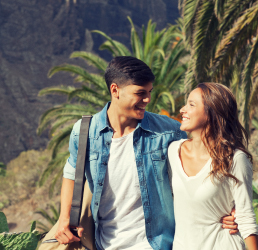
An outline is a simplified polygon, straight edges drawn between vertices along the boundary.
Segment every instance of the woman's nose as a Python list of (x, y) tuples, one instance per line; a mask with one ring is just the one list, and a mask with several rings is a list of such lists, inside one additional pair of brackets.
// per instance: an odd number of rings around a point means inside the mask
[(179, 112), (182, 113), (186, 112), (185, 111), (185, 106), (183, 106), (180, 110)]

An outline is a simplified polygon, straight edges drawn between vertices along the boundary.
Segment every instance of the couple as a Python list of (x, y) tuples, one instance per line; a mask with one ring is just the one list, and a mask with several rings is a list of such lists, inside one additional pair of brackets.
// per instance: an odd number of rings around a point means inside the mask
[[(235, 98), (227, 88), (219, 84), (207, 83), (200, 84), (189, 96), (187, 103), (181, 110), (183, 119), (182, 124), (167, 117), (144, 111), (150, 100), (155, 77), (148, 66), (136, 58), (124, 56), (114, 58), (109, 64), (105, 73), (105, 79), (111, 94), (111, 102), (106, 105), (102, 111), (93, 116), (90, 126), (86, 160), (86, 176), (93, 195), (91, 206), (92, 214), (95, 224), (96, 249), (132, 249), (188, 250), (246, 249), (239, 233), (233, 235), (228, 231), (237, 227), (232, 216), (222, 217), (231, 213), (232, 208), (236, 207), (236, 219), (241, 235), (245, 239), (249, 250), (257, 249), (257, 230), (252, 205), (252, 175), (251, 156), (244, 147), (243, 140), (246, 134), (238, 120)], [(80, 240), (69, 231), (69, 217), (73, 191), (80, 125), (79, 121), (74, 125), (70, 138), (69, 146), (70, 156), (65, 164), (61, 195), (61, 210), (58, 229), (54, 237), (62, 244)], [(184, 131), (191, 132), (192, 138), (188, 140)], [(79, 227), (78, 231), (79, 237), (83, 229)]]

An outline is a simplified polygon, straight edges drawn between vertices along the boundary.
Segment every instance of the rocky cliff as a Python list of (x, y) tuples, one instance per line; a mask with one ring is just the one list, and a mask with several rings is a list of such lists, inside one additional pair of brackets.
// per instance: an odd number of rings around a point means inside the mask
[(105, 40), (97, 34), (91, 34), (90, 30), (98, 29), (103, 31), (113, 38), (118, 40), (129, 46), (130, 25), (127, 16), (131, 17), (136, 26), (146, 25), (150, 18), (157, 23), (157, 29), (164, 28), (167, 23), (172, 23), (179, 16), (177, 8), (177, 0), (75, 0), (0, 0), (0, 121), (0, 160), (6, 163), (17, 156), (20, 152), (32, 149), (46, 148), (48, 140), (47, 132), (40, 137), (36, 135), (36, 131), (40, 115), (50, 107), (65, 100), (61, 97), (51, 96), (37, 97), (39, 90), (45, 87), (63, 84), (72, 85), (72, 78), (65, 74), (57, 74), (52, 79), (47, 79), (47, 73), (50, 68), (65, 62), (74, 63), (68, 59), (70, 54), (76, 50), (94, 51), (108, 60), (112, 57), (106, 52), (98, 52), (98, 47)]

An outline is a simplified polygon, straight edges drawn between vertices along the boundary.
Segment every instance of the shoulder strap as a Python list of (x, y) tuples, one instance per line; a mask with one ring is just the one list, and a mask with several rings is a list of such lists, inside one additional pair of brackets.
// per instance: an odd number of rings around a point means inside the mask
[(89, 116), (82, 116), (82, 119), (80, 129), (79, 141), (77, 157), (75, 176), (74, 188), (73, 195), (71, 210), (70, 215), (70, 226), (75, 227), (77, 227), (79, 224), (81, 212), (83, 194), (85, 177), (85, 164), (86, 152), (88, 136), (89, 126), (92, 117), (91, 115)]

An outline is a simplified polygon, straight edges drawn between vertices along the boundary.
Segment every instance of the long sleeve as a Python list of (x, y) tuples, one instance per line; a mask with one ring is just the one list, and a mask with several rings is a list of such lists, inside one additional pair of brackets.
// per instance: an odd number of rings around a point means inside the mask
[(81, 119), (74, 124), (73, 129), (70, 136), (69, 145), (69, 150), (70, 154), (69, 158), (68, 158), (63, 170), (63, 177), (67, 179), (75, 180), (75, 171), (77, 158), (78, 148), (79, 128), (80, 130)]
[(235, 202), (236, 214), (235, 213), (236, 220), (235, 220), (238, 225), (238, 228), (242, 237), (245, 239), (252, 234), (258, 234), (258, 230), (257, 228), (255, 215), (253, 210), (252, 201), (253, 192), (252, 187), (252, 178), (253, 174), (252, 165), (245, 153), (241, 151), (236, 151), (233, 161), (232, 174), (240, 181), (236, 184), (234, 180), (230, 180), (232, 181), (231, 188), (232, 186), (232, 194)]

